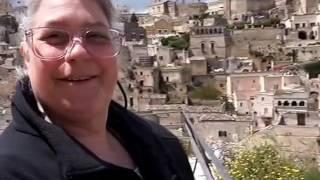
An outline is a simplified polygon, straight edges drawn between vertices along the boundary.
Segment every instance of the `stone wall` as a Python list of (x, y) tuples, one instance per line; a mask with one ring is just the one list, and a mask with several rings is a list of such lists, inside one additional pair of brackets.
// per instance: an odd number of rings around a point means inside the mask
[[(218, 121), (220, 120), (214, 121), (215, 120), (211, 121), (201, 122), (194, 124), (194, 125), (196, 129), (200, 134), (200, 136), (205, 137), (209, 137), (213, 139), (214, 140), (219, 140), (219, 139), (232, 142), (237, 142), (242, 139), (248, 136), (251, 123), (250, 121)], [(219, 131), (222, 132), (224, 131), (227, 132), (227, 137), (219, 137)]]
[(283, 33), (281, 29), (269, 28), (255, 28), (253, 29), (235, 30), (231, 32), (232, 42), (232, 47), (231, 56), (240, 57), (248, 57), (249, 55), (249, 51), (250, 45), (252, 49), (267, 49), (270, 47), (274, 47), (281, 41), (277, 39), (282, 33)]

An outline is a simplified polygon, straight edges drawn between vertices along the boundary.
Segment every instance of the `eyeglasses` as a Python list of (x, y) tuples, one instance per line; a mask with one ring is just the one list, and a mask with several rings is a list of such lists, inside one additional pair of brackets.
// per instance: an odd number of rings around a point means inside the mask
[(107, 58), (114, 57), (118, 55), (120, 51), (122, 36), (120, 32), (114, 29), (111, 29), (107, 27), (98, 27), (85, 29), (78, 33), (72, 33), (63, 29), (59, 28), (45, 27), (41, 27), (37, 28), (32, 28), (25, 31), (26, 40), (32, 47), (34, 54), (42, 60), (47, 61), (53, 61), (62, 59), (75, 45), (76, 42), (80, 43), (86, 50), (90, 55), (100, 58)]

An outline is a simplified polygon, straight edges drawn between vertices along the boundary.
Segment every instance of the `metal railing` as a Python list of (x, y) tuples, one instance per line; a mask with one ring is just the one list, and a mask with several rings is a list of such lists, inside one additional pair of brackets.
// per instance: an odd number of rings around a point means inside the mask
[[(182, 117), (185, 123), (184, 127), (190, 137), (190, 141), (192, 148), (193, 151), (197, 159), (196, 158), (196, 163), (199, 162), (204, 173), (207, 178), (207, 180), (213, 180), (218, 179), (217, 176), (221, 177), (224, 180), (232, 180), (232, 179), (222, 161), (218, 159), (214, 153), (214, 152), (205, 141), (196, 131), (187, 113), (183, 112), (182, 113)], [(216, 174), (213, 173), (216, 172)]]

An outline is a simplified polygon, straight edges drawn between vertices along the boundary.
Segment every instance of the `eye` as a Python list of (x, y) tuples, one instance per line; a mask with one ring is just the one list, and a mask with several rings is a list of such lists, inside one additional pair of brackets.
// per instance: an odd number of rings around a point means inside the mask
[(62, 45), (66, 45), (69, 41), (69, 35), (65, 32), (59, 31), (45, 30), (41, 32), (38, 38), (38, 40), (51, 45), (61, 46)]
[(85, 37), (87, 42), (92, 43), (94, 43), (107, 44), (111, 42), (111, 34), (107, 31), (91, 31), (87, 32), (87, 33)]

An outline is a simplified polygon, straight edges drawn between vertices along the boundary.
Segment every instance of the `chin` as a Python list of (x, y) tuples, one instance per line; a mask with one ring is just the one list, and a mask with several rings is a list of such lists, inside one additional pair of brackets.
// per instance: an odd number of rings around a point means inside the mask
[(62, 106), (67, 112), (81, 114), (90, 114), (100, 112), (107, 109), (107, 105), (108, 105), (110, 101), (106, 100), (102, 100), (102, 98), (98, 98), (84, 99), (80, 98), (73, 101), (67, 100), (63, 100), (62, 102)]

